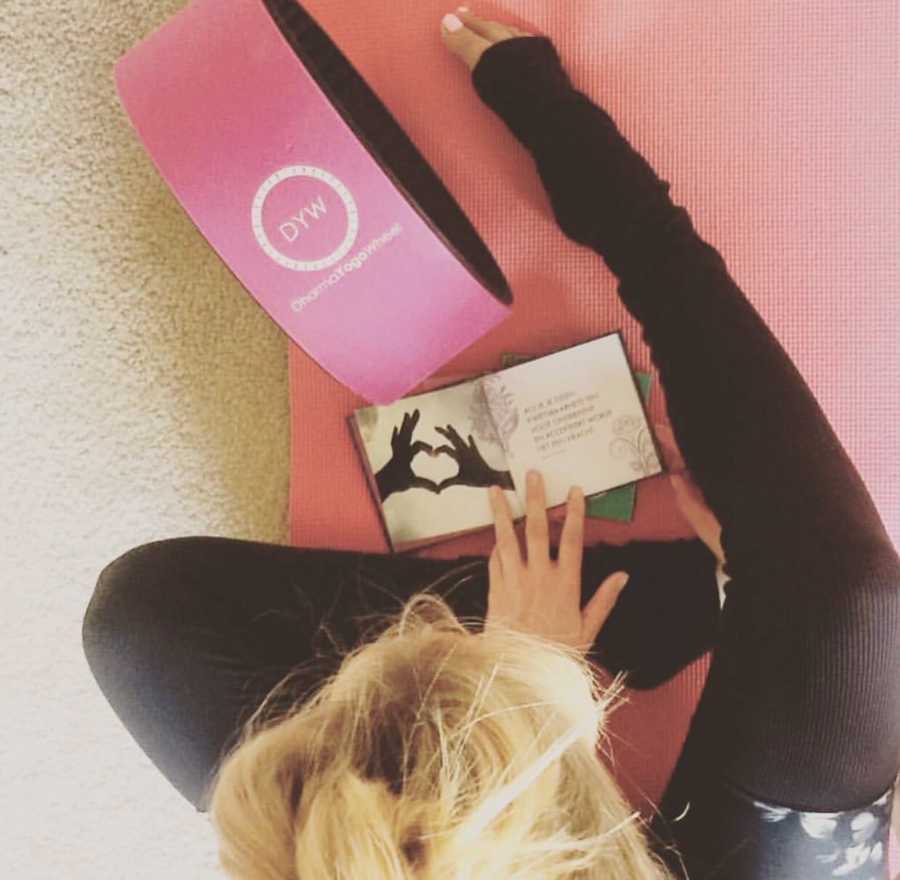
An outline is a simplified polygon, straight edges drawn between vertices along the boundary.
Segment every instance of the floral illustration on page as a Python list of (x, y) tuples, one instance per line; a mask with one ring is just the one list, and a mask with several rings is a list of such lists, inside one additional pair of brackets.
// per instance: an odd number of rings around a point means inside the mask
[(469, 418), (471, 426), (471, 433), (479, 440), (499, 447), (503, 445), (494, 425), (487, 399), (481, 382), (476, 381), (469, 408)]
[(609, 450), (612, 457), (618, 459), (629, 458), (632, 471), (643, 476), (651, 475), (659, 470), (660, 464), (648, 431), (642, 420), (634, 416), (625, 414), (615, 419), (612, 426), (612, 430), (614, 437), (610, 444)]
[(505, 453), (509, 456), (510, 450), (509, 440), (519, 425), (519, 411), (514, 402), (514, 396), (507, 388), (502, 378), (495, 375), (482, 378), (480, 385), (482, 389), (486, 406), (488, 418), (496, 428), (501, 443)]

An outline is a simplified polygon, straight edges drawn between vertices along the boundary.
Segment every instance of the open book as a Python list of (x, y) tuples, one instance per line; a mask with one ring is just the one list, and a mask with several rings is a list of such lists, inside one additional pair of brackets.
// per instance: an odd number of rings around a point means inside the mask
[[(638, 487), (634, 481), (621, 486), (586, 496), (585, 515), (587, 519), (598, 519), (622, 522), (633, 522)], [(634, 373), (645, 407), (649, 401), (653, 378), (651, 373), (635, 370)], [(500, 367), (505, 368), (531, 360), (536, 356), (513, 353), (503, 353), (501, 357)], [(440, 382), (436, 376), (431, 378), (417, 390), (422, 391), (449, 384), (451, 380), (445, 377)], [(548, 510), (548, 515), (551, 520), (564, 521), (566, 513), (565, 505)], [(474, 378), (470, 375), (455, 377), (460, 380)]]
[(520, 364), (380, 406), (368, 406), (355, 410), (348, 418), (392, 551), (405, 551), (494, 524), (486, 487), (497, 484), (504, 488), (515, 519), (525, 515), (525, 473), (533, 467), (543, 474), (548, 509), (564, 503), (571, 485), (579, 485), (587, 496), (663, 473), (663, 466), (619, 332), (615, 332)]

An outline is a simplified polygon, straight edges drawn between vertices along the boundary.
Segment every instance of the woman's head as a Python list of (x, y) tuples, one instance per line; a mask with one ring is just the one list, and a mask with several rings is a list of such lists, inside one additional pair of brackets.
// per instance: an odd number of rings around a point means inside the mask
[(578, 651), (499, 626), (467, 626), (438, 595), (425, 591), (415, 594), (378, 637), (345, 654), (340, 667), (310, 699), (266, 720), (267, 700), (244, 727), (239, 741), (219, 766), (211, 793), (210, 815), (219, 835), (222, 866), (236, 880), (309, 880), (313, 878), (405, 878), (453, 880), (484, 878), (598, 878), (644, 880), (668, 876), (648, 853), (637, 815), (630, 811), (595, 750), (616, 688), (601, 692), (592, 669)]

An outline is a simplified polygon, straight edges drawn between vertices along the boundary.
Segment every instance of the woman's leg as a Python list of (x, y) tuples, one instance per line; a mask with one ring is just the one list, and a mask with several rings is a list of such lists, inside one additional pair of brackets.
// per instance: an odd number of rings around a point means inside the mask
[(673, 783), (669, 807), (678, 812), (703, 783), (721, 779), (761, 799), (812, 810), (838, 810), (868, 802), (893, 783), (900, 759), (900, 563), (870, 496), (802, 376), (730, 275), (720, 253), (697, 235), (686, 210), (670, 201), (669, 186), (628, 143), (607, 114), (571, 85), (549, 38), (527, 37), (501, 41), (487, 48), (473, 71), (474, 88), (532, 154), (560, 226), (568, 237), (597, 251), (619, 278), (619, 295), (642, 329), (664, 388), (674, 433), (691, 473), (723, 527), (722, 538), (730, 578), (720, 637), (706, 688)]
[[(454, 566), (444, 561), (301, 548), (217, 537), (183, 537), (140, 545), (104, 567), (85, 615), (83, 633), (84, 651), (101, 690), (136, 741), (172, 784), (200, 810), (206, 809), (206, 787), (219, 760), (236, 739), (240, 728), (276, 684), (293, 669), (303, 670), (285, 693), (300, 698), (337, 669), (339, 651), (356, 646), (370, 622), (366, 613), (399, 610), (401, 601)], [(454, 592), (460, 613), (481, 613), (486, 593), (462, 582)]]
[[(301, 548), (217, 537), (183, 537), (143, 544), (117, 558), (102, 570), (83, 622), (83, 643), (89, 665), (104, 695), (138, 744), (175, 787), (200, 810), (206, 810), (206, 788), (222, 756), (235, 741), (240, 729), (274, 686), (293, 670), (301, 670), (273, 705), (280, 708), (315, 691), (326, 676), (336, 672), (342, 653), (373, 635), (374, 615), (395, 613), (410, 596), (426, 587), (443, 596), (457, 615), (483, 621), (486, 608), (488, 577), (484, 556), (446, 560)], [(612, 670), (633, 670), (635, 685), (651, 687), (709, 648), (717, 614), (712, 556), (700, 541), (675, 541), (586, 547), (583, 580), (584, 603), (607, 574), (624, 567), (632, 573), (627, 592), (597, 641), (603, 648), (595, 658)], [(673, 626), (669, 577), (693, 584), (690, 616), (683, 627)]]

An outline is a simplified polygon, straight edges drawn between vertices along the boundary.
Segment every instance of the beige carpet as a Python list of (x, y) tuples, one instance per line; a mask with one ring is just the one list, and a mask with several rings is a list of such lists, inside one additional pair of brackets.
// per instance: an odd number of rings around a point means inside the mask
[(0, 197), (0, 288), (5, 314), (0, 327), (3, 403), (0, 410), (2, 615), (3, 755), (0, 766), (5, 874), (22, 878), (219, 878), (209, 824), (169, 786), (129, 737), (93, 682), (81, 651), (81, 619), (100, 569), (115, 556), (140, 543), (176, 535), (213, 534), (279, 542), (286, 541), (289, 449), (286, 338), (236, 282), (176, 203), (135, 137), (113, 89), (112, 65), (122, 53), (184, 4), (176, 0), (137, 4), (57, 0), (37, 6), (0, 0), (0, 128), (3, 146)]

